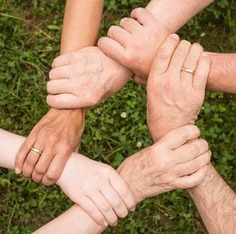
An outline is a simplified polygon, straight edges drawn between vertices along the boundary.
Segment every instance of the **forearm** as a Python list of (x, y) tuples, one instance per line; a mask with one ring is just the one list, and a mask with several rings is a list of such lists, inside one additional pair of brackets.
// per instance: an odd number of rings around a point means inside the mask
[(226, 183), (220, 176), (211, 164), (208, 167), (208, 173), (206, 177), (203, 182), (199, 185), (188, 190), (188, 192), (192, 198), (198, 210), (207, 229), (209, 233), (215, 234), (220, 233), (236, 233), (236, 194)]
[[(46, 233), (50, 232), (63, 233), (84, 233), (89, 234), (100, 233), (104, 228), (96, 223), (89, 215), (78, 206), (74, 205), (73, 207), (55, 219), (38, 230), (36, 233)], [(0, 167), (2, 167), (10, 169), (14, 169), (14, 166), (16, 154), (25, 139), (24, 137), (14, 134), (4, 130), (0, 129), (0, 146), (1, 150), (0, 157)], [(70, 157), (69, 160), (73, 160), (73, 157)], [(63, 172), (61, 176), (63, 178)], [(76, 155), (73, 156), (76, 157)]]
[(99, 30), (101, 21), (103, 6), (103, 0), (99, 0), (95, 1), (91, 0), (67, 0), (66, 3), (64, 18), (63, 23), (63, 27), (61, 41), (61, 54), (72, 52), (81, 48), (93, 45), (96, 43), (97, 37)]
[(211, 68), (210, 73), (208, 78), (207, 89), (210, 90), (220, 91), (225, 92), (232, 93), (236, 93), (236, 53), (209, 53), (210, 58), (211, 62)]
[(146, 9), (152, 13), (159, 22), (163, 25), (171, 32), (175, 32), (183, 26), (186, 22), (203, 9), (213, 2), (213, 0), (192, 0), (188, 1), (178, 0), (172, 1), (174, 0), (151, 0), (149, 4), (147, 5)]
[(71, 234), (75, 234), (79, 233), (83, 234), (94, 234), (101, 233), (105, 228), (99, 225), (84, 211), (77, 205), (74, 205), (68, 210), (59, 216), (36, 231), (35, 230), (34, 234), (49, 233), (55, 233), (60, 234), (66, 233)]

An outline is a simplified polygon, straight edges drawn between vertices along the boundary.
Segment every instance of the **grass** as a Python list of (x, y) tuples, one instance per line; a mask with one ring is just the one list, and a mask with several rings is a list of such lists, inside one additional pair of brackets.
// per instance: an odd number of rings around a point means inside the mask
[[(0, 47), (1, 51), (0, 70), (0, 127), (13, 132), (27, 136), (31, 129), (47, 111), (48, 107), (45, 102), (46, 92), (45, 88), (49, 69), (52, 61), (59, 53), (60, 37), (64, 4), (60, 1), (34, 0), (30, 1), (0, 0)], [(129, 82), (121, 91), (98, 107), (92, 109), (88, 112), (85, 131), (82, 141), (81, 152), (96, 160), (110, 164), (115, 167), (127, 156), (151, 144), (151, 139), (146, 125), (145, 104), (146, 97), (144, 88)], [(69, 199), (55, 186), (48, 188), (36, 184), (5, 169), (0, 169), (0, 233), (8, 234), (29, 233), (36, 229), (58, 215), (71, 206)], [(184, 190), (177, 190), (157, 197), (148, 199), (138, 205), (137, 209), (125, 219), (120, 221), (117, 227), (108, 229), (104, 233), (151, 233), (207, 233), (194, 205)], [(236, 103), (235, 96), (214, 92), (207, 94), (198, 124), (202, 131), (202, 136), (207, 139), (214, 154), (212, 161), (221, 175), (231, 185), (234, 190), (236, 189), (236, 160), (235, 156), (236, 148), (235, 114), (236, 110)], [(235, 52), (236, 36), (235, 38), (236, 12), (235, 0), (218, 0), (200, 14), (192, 19), (187, 25), (178, 32), (180, 36), (193, 42), (199, 41), (207, 51), (225, 52)], [(105, 34), (109, 26), (118, 22), (121, 17), (127, 16), (133, 7), (145, 5), (142, 0), (128, 0), (116, 1), (105, 1), (104, 17), (101, 28), (101, 35)], [(125, 112), (126, 118), (121, 114)]]

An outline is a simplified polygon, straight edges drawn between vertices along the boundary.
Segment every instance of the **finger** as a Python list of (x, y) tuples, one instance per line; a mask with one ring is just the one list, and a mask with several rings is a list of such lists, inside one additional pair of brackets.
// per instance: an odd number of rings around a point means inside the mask
[(104, 216), (106, 220), (109, 224), (111, 226), (115, 226), (117, 223), (117, 217), (110, 204), (109, 203), (100, 192), (93, 191), (93, 193), (89, 196), (90, 198), (98, 208), (99, 210)]
[(37, 183), (41, 182), (45, 173), (46, 173), (52, 160), (55, 156), (55, 155), (52, 150), (45, 149), (43, 153), (39, 159), (33, 171), (32, 176), (33, 181)]
[(210, 69), (210, 59), (207, 53), (205, 52), (204, 51), (201, 55), (200, 59), (193, 78), (193, 87), (198, 90), (205, 90), (206, 84)]
[(182, 79), (190, 85), (191, 84), (192, 86), (193, 80), (193, 75), (197, 67), (199, 59), (203, 50), (202, 46), (197, 43), (194, 43), (191, 47), (189, 52), (184, 62), (183, 67), (184, 68), (190, 69), (193, 73), (192, 75), (191, 72), (187, 72), (183, 70), (181, 73), (181, 79)]
[[(172, 74), (180, 74), (180, 72), (183, 66), (185, 60), (188, 54), (191, 47), (191, 43), (185, 40), (181, 40), (177, 47), (176, 48), (174, 52), (170, 63), (169, 70)], [(175, 80), (180, 78), (180, 76), (176, 75), (172, 75), (174, 76), (170, 76)]]
[(70, 63), (71, 58), (74, 53), (73, 51), (73, 53), (69, 53), (67, 54), (61, 55), (55, 58), (51, 66), (53, 67), (51, 68), (54, 68), (69, 65), (67, 64), (71, 64)]
[(122, 20), (121, 18), (120, 25), (121, 27), (131, 34), (137, 33), (141, 31), (142, 29), (142, 25), (138, 24), (140, 23), (138, 22), (134, 19), (130, 18), (123, 18)]
[(132, 18), (137, 20), (139, 23), (145, 27), (146, 26), (153, 28), (155, 26), (156, 26), (157, 21), (156, 20), (154, 16), (148, 11), (143, 8), (138, 8), (134, 9), (131, 13), (131, 16)]
[(109, 181), (111, 185), (119, 195), (121, 199), (122, 199), (126, 206), (128, 210), (134, 210), (136, 204), (133, 196), (130, 190), (127, 185), (121, 178), (117, 173), (114, 173), (109, 179)]
[(70, 153), (59, 154), (58, 152), (53, 158), (47, 170), (42, 179), (42, 183), (47, 186), (54, 184), (59, 178), (61, 176), (61, 172), (62, 173), (66, 163), (70, 155)]
[(47, 83), (47, 92), (54, 95), (55, 94), (68, 93), (72, 93), (74, 91), (75, 83), (74, 81), (67, 79), (62, 79), (60, 80), (52, 80), (48, 82)]
[(78, 204), (84, 211), (90, 215), (92, 219), (100, 225), (103, 226), (108, 226), (108, 222), (106, 220), (104, 216), (100, 211), (98, 208), (91, 199), (85, 196), (82, 196), (78, 194), (78, 198), (74, 202)]
[(111, 38), (107, 37), (101, 37), (98, 42), (98, 46), (105, 54), (119, 62), (123, 65), (124, 64), (123, 57), (125, 50), (125, 48), (119, 43)]
[(179, 42), (179, 38), (177, 34), (171, 34), (171, 35), (167, 37), (167, 38), (164, 42), (160, 47), (157, 52), (154, 58), (150, 72), (150, 73), (149, 77), (153, 77), (154, 78), (158, 75), (163, 75), (161, 74), (165, 73), (168, 68), (169, 64), (171, 60), (172, 55)]
[(166, 148), (173, 150), (181, 146), (188, 141), (199, 137), (200, 135), (200, 131), (197, 126), (193, 125), (187, 125), (173, 130), (168, 133), (162, 138), (160, 140), (158, 144), (161, 144)]
[(111, 26), (108, 31), (107, 36), (108, 36), (113, 39), (117, 42), (124, 47), (126, 47), (126, 45), (130, 42), (131, 38), (130, 39), (131, 35), (129, 32), (122, 28), (118, 26)]
[(128, 215), (128, 210), (126, 206), (123, 201), (113, 188), (110, 186), (106, 186), (101, 189), (101, 192), (102, 194), (110, 204), (112, 207), (114, 211), (118, 217), (123, 218)]
[(69, 78), (70, 70), (70, 66), (66, 65), (67, 66), (63, 66), (57, 67), (53, 69), (49, 72), (49, 78), (52, 80), (63, 79), (67, 79)]
[(18, 174), (22, 172), (24, 162), (30, 151), (31, 146), (35, 143), (36, 137), (36, 135), (31, 133), (30, 133), (28, 137), (24, 142), (17, 153), (15, 163), (15, 173)]
[(37, 143), (34, 145), (34, 149), (36, 149), (41, 153), (36, 152), (32, 150), (30, 151), (25, 160), (23, 165), (22, 172), (24, 176), (30, 178), (32, 175), (32, 173), (34, 169), (36, 164), (43, 153), (43, 150), (40, 149), (44, 148), (42, 146), (38, 146)]
[(194, 173), (209, 163), (211, 158), (211, 151), (208, 151), (203, 154), (187, 162), (180, 164), (176, 167), (176, 171), (177, 175), (182, 176), (180, 177), (190, 175)]
[(188, 143), (187, 143), (174, 150), (172, 156), (174, 161), (175, 159), (176, 161), (176, 163), (180, 164), (186, 162), (187, 162), (195, 158), (209, 150), (208, 142), (203, 139), (198, 139)]
[(190, 175), (184, 176), (180, 178), (179, 178), (174, 182), (174, 186), (177, 188), (184, 189), (191, 188), (198, 185), (199, 184), (205, 179), (207, 173), (208, 167), (208, 165), (206, 165), (194, 173)]
[(60, 94), (56, 95), (48, 95), (46, 101), (48, 105), (54, 108), (60, 109), (64, 109), (71, 108), (71, 109), (76, 108), (82, 108), (87, 107), (89, 106), (85, 106), (78, 97), (72, 94)]

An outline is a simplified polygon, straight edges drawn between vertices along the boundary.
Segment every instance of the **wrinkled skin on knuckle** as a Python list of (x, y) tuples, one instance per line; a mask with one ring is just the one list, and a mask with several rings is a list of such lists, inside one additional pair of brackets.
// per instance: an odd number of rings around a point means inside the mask
[(43, 180), (43, 184), (47, 186), (51, 185), (52, 184), (57, 181), (60, 175), (57, 171), (53, 170), (48, 172), (47, 172), (45, 176), (44, 176), (45, 178)]

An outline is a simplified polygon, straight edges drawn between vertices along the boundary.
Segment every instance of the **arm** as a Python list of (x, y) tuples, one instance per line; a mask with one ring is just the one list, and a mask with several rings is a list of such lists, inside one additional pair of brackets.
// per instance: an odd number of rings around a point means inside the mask
[[(123, 217), (127, 215), (127, 211), (122, 208), (122, 204), (118, 203), (117, 195), (113, 191), (112, 196), (106, 196), (106, 190), (110, 192), (109, 184), (116, 190), (130, 211), (133, 209), (134, 205), (148, 197), (152, 196), (178, 188), (188, 188), (194, 186), (202, 181), (205, 176), (206, 166), (209, 163), (210, 155), (206, 141), (200, 139), (194, 143), (188, 143), (186, 142), (197, 137), (200, 133), (199, 129), (194, 126), (186, 126), (180, 129), (177, 129), (168, 134), (156, 144), (141, 151), (126, 159), (119, 168), (118, 171), (121, 176), (128, 185), (134, 197), (135, 201), (123, 181), (119, 179), (113, 169), (106, 165), (96, 162), (74, 152), (67, 162), (62, 174), (57, 183), (73, 202), (77, 202), (81, 206), (75, 206), (39, 230), (51, 231), (54, 230), (62, 230), (58, 233), (64, 233), (63, 230), (71, 230), (71, 234), (80, 231), (88, 234), (90, 229), (92, 234), (104, 229), (104, 219), (100, 219), (98, 215), (96, 206), (91, 206), (91, 201), (95, 202), (98, 208), (104, 209), (104, 202), (97, 198), (97, 190), (101, 192), (107, 200), (116, 199), (109, 204), (116, 204), (113, 208)], [(18, 149), (24, 140), (24, 138), (6, 131), (0, 129), (0, 146), (1, 150), (0, 159), (0, 166), (12, 169), (14, 166), (15, 155)], [(106, 178), (109, 178), (109, 183), (106, 183)], [(97, 168), (102, 166), (102, 171)], [(97, 219), (97, 223), (91, 218)], [(87, 198), (91, 199), (89, 203)], [(81, 231), (88, 230), (85, 232)]]
[[(197, 116), (196, 110), (200, 108), (203, 99), (205, 87), (204, 83), (197, 88), (195, 81), (206, 82), (209, 69), (209, 57), (200, 55), (198, 65), (195, 70), (194, 75), (183, 72), (180, 72), (182, 66), (193, 69), (193, 65), (198, 59), (191, 54), (194, 45), (192, 45), (189, 53), (183, 49), (189, 46), (186, 42), (179, 54), (180, 43), (176, 48), (173, 43), (173, 39), (169, 38), (163, 44), (157, 53), (152, 66), (147, 85), (148, 99), (148, 122), (150, 131), (154, 139), (156, 140), (167, 132), (181, 125), (185, 125), (187, 119), (193, 123)], [(236, 222), (235, 218), (236, 212), (236, 196), (233, 191), (220, 176), (210, 163), (207, 168), (207, 175), (200, 184), (187, 190), (190, 195), (193, 199), (203, 220), (207, 228), (210, 233), (235, 233), (236, 229)], [(173, 111), (175, 114), (175, 119), (168, 119)], [(186, 101), (192, 99), (191, 103), (192, 107), (190, 109)], [(195, 92), (188, 93), (193, 84)], [(178, 56), (178, 61), (182, 61), (181, 65), (176, 59)], [(176, 79), (179, 75), (182, 79)], [(183, 81), (183, 87), (179, 86)], [(162, 126), (166, 126), (164, 132)], [(193, 83), (188, 81), (193, 79)], [(164, 121), (159, 122), (159, 118)], [(196, 50), (194, 54), (196, 55)]]
[[(99, 47), (108, 55), (118, 61), (123, 65), (130, 69), (135, 73), (136, 81), (141, 84), (146, 84), (147, 79), (154, 56), (160, 44), (156, 43), (156, 41), (164, 39), (169, 32), (159, 22), (166, 18), (164, 13), (163, 18), (159, 19), (158, 17), (154, 18), (149, 12), (143, 9), (136, 9), (131, 14), (131, 18), (123, 19), (119, 25), (123, 27), (114, 26), (109, 29), (108, 34), (109, 37), (101, 38), (98, 43)], [(211, 61), (211, 67), (209, 76), (207, 82), (207, 89), (232, 93), (236, 93), (236, 85), (235, 78), (236, 74), (235, 63), (236, 54), (212, 53), (208, 53)], [(176, 26), (176, 31), (180, 22), (184, 24), (185, 14), (179, 14), (179, 18), (183, 20), (178, 21), (178, 16), (174, 22), (165, 25), (170, 26), (169, 31), (174, 31), (172, 26)], [(192, 5), (187, 2), (182, 1), (183, 5), (190, 4), (189, 8), (200, 2), (196, 1)], [(195, 11), (200, 9), (196, 6)], [(174, 1), (173, 6), (174, 4), (179, 1)], [(123, 34), (123, 38), (119, 36)], [(190, 9), (190, 12), (194, 12)], [(155, 7), (150, 9), (155, 9)], [(182, 11), (185, 12), (189, 11)]]
[(208, 79), (207, 88), (208, 90), (212, 90), (225, 92), (232, 93), (236, 93), (236, 53), (208, 53), (210, 57), (211, 64), (211, 68)]
[[(98, 54), (96, 61), (96, 63), (90, 57), (87, 51), (86, 56), (82, 51), (78, 51), (77, 54), (72, 54), (62, 57), (57, 58), (54, 62), (54, 68), (50, 76), (52, 80), (48, 84), (48, 93), (47, 102), (51, 107), (60, 108), (73, 108), (93, 106), (99, 104), (103, 99), (107, 98), (119, 90), (125, 85), (129, 78), (133, 73), (125, 68), (125, 66), (135, 72), (132, 66), (128, 66), (129, 54), (133, 51), (129, 51), (127, 56), (121, 51), (116, 48), (110, 46), (104, 38), (99, 41), (99, 46), (105, 54), (114, 59), (120, 63), (113, 62), (111, 63), (111, 59), (103, 59), (103, 54), (99, 52), (102, 56), (99, 60), (99, 55), (97, 51), (91, 52), (94, 55)], [(179, 0), (175, 1), (170, 0), (166, 1), (162, 0), (153, 0), (147, 5), (147, 9), (160, 21), (160, 25), (156, 27), (158, 31), (158, 40), (155, 39), (155, 47), (158, 48), (170, 31), (175, 31), (179, 28), (198, 12), (212, 2), (212, 0), (201, 0), (188, 2)], [(90, 67), (89, 71), (94, 70), (94, 67), (100, 66), (100, 70), (97, 70), (96, 74), (90, 74), (84, 68), (85, 65)], [(113, 65), (113, 73), (111, 74), (110, 64), (114, 64), (115, 64), (115, 70)], [(83, 91), (88, 89), (91, 90), (91, 94), (83, 93)], [(124, 39), (123, 35), (118, 32), (116, 36)], [(81, 58), (85, 58), (86, 64), (81, 62)], [(92, 79), (90, 83), (86, 82), (88, 78)], [(137, 40), (136, 36), (133, 40), (134, 44)], [(137, 82), (144, 84), (143, 80)], [(143, 63), (138, 63), (137, 68)], [(174, 16), (176, 20), (171, 20)], [(82, 73), (83, 69), (87, 72)], [(185, 11), (185, 15), (181, 13)], [(150, 67), (150, 63), (146, 66)], [(145, 64), (147, 63), (145, 57)], [(136, 51), (134, 46), (134, 51)]]
[(187, 190), (194, 202), (198, 210), (207, 229), (210, 234), (219, 233), (236, 233), (236, 194), (227, 184), (222, 178), (211, 164), (210, 164), (207, 171), (207, 175), (203, 182), (197, 186)]
[[(60, 110), (51, 108), (47, 114), (35, 125), (25, 142), (22, 145), (17, 155), (15, 166), (15, 170), (17, 174), (21, 172), (27, 177), (31, 177), (36, 182), (41, 182), (47, 185), (53, 184), (59, 177), (64, 167), (67, 160), (72, 152), (79, 148), (80, 140), (84, 127), (85, 110), (81, 109), (67, 110), (69, 109)], [(94, 44), (97, 37), (102, 13), (103, 1), (86, 1), (68, 0), (66, 4), (61, 47), (61, 53), (67, 53), (82, 47)], [(32, 152), (31, 147), (36, 147), (40, 151), (43, 152), (39, 155)], [(94, 21), (90, 21), (92, 17)], [(38, 157), (37, 161), (34, 160)]]
[(63, 27), (61, 41), (61, 54), (63, 54), (75, 51), (81, 48), (93, 45), (96, 43), (97, 37), (99, 31), (101, 20), (103, 8), (103, 0), (92, 1), (90, 0), (67, 0), (65, 10), (63, 23)]
[(171, 33), (175, 32), (183, 26), (187, 21), (214, 1), (215, 0), (192, 0), (188, 1), (178, 0), (151, 0), (149, 4), (145, 7), (156, 19), (159, 22), (167, 28)]

